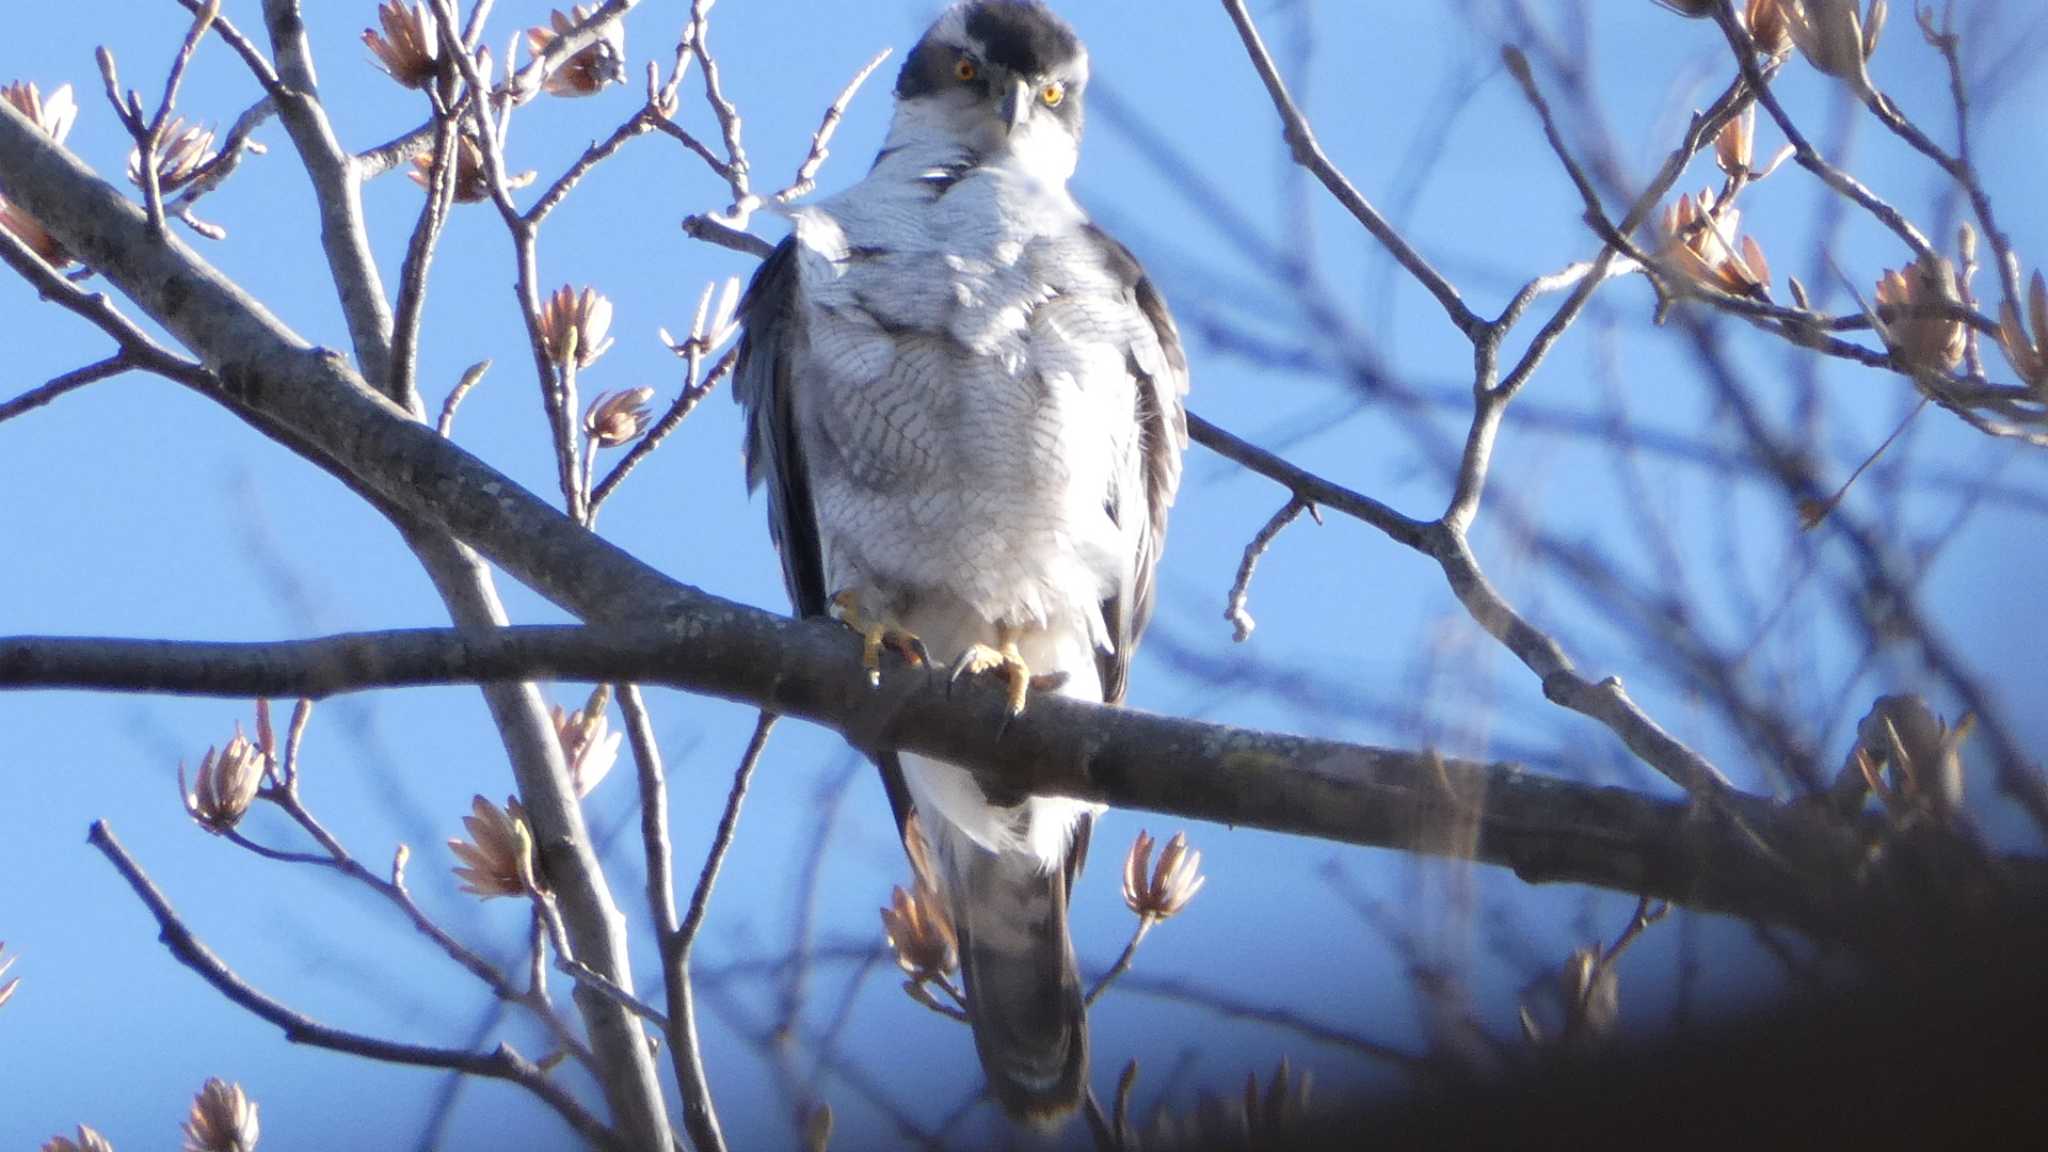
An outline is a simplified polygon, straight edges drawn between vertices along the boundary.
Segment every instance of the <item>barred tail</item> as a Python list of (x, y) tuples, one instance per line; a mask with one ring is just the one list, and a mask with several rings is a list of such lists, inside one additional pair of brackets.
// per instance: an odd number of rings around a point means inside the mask
[(952, 918), (958, 932), (965, 995), (978, 1054), (995, 1097), (1011, 1117), (1037, 1124), (1053, 1124), (1078, 1109), (1087, 1091), (1088, 1045), (1086, 1010), (1067, 921), (1068, 882), (1065, 868), (1046, 868), (1028, 852), (991, 852), (955, 834), (940, 852)]

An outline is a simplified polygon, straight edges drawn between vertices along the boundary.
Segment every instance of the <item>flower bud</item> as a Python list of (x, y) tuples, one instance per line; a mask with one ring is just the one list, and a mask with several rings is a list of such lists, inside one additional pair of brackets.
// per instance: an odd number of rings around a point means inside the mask
[[(203, 167), (219, 155), (213, 146), (215, 138), (213, 131), (198, 124), (189, 125), (180, 117), (171, 120), (163, 129), (154, 164), (159, 190), (165, 193), (174, 192), (190, 183)], [(139, 187), (143, 183), (141, 167), (142, 161), (140, 148), (131, 149), (127, 167), (128, 179)]]
[(217, 754), (211, 746), (204, 755), (191, 791), (186, 792), (183, 765), (179, 769), (180, 786), (188, 813), (206, 830), (217, 835), (226, 834), (237, 826), (257, 796), (269, 767), (269, 759), (258, 746), (247, 739), (237, 723), (233, 739)]
[(552, 294), (543, 306), (540, 321), (541, 336), (550, 360), (561, 366), (572, 357), (578, 369), (587, 367), (606, 352), (613, 342), (607, 335), (613, 312), (612, 302), (589, 286), (580, 293), (565, 285)]
[(1156, 867), (1149, 867), (1154, 841), (1147, 832), (1141, 831), (1127, 854), (1124, 871), (1123, 892), (1127, 905), (1133, 913), (1147, 920), (1165, 920), (1179, 913), (1207, 882), (1200, 873), (1201, 853), (1188, 849), (1185, 832), (1177, 832), (1160, 853)]
[(1894, 352), (1908, 367), (1946, 372), (1962, 362), (1968, 333), (1963, 321), (1952, 316), (1928, 313), (1925, 309), (1961, 307), (1954, 268), (1944, 257), (1923, 258), (1904, 270), (1887, 271), (1876, 286), (1880, 333)]
[(182, 1125), (185, 1136), (183, 1152), (254, 1152), (260, 1137), (259, 1109), (238, 1084), (230, 1084), (217, 1078), (209, 1078), (195, 1098), (188, 1118)]
[(14, 965), (15, 957), (5, 956), (5, 942), (0, 940), (0, 1006), (4, 1006), (13, 995), (20, 983), (20, 978), (4, 979), (8, 970)]
[(1791, 0), (1749, 0), (1745, 15), (1745, 21), (1752, 39), (1760, 51), (1772, 57), (1782, 56), (1792, 48), (1792, 42), (1788, 21), (1782, 5)]
[(591, 440), (601, 447), (618, 447), (638, 438), (650, 415), (647, 405), (655, 393), (651, 386), (612, 392), (603, 392), (593, 399), (584, 416), (585, 431)]
[(113, 1152), (113, 1145), (93, 1128), (80, 1124), (77, 1130), (78, 1136), (76, 1140), (61, 1136), (55, 1137), (42, 1145), (41, 1152)]
[(609, 731), (609, 721), (605, 709), (609, 694), (606, 686), (599, 686), (583, 709), (567, 713), (559, 704), (551, 708), (551, 717), (571, 778), (575, 793), (580, 798), (587, 796), (609, 773), (615, 764), (624, 733)]
[(1730, 118), (1717, 135), (1715, 143), (1716, 163), (1723, 173), (1731, 177), (1746, 175), (1752, 171), (1756, 110), (1752, 103), (1739, 115)]
[(2021, 380), (2044, 394), (2048, 394), (2048, 282), (2038, 270), (2032, 279), (2029, 293), (2027, 314), (2024, 318), (2012, 300), (2002, 303), (1998, 343), (2007, 360)]
[(463, 818), (471, 839), (449, 839), (448, 845), (461, 864), (453, 869), (463, 890), (483, 900), (503, 896), (523, 896), (540, 892), (535, 843), (519, 802), (513, 797), (501, 808), (479, 795), (473, 797), (472, 814)]
[(1856, 0), (1781, 0), (1792, 40), (1816, 70), (1847, 81), (1862, 91), (1870, 88), (1865, 63), (1873, 54), (1888, 14), (1887, 0), (1872, 0), (1864, 14), (1859, 16)]
[(423, 3), (415, 3), (409, 15), (402, 0), (385, 0), (377, 10), (384, 34), (368, 28), (362, 34), (362, 39), (382, 69), (405, 88), (422, 89), (434, 79), (439, 69), (439, 47), (438, 26), (431, 10)]
[(1661, 253), (1665, 261), (1688, 279), (1705, 286), (1741, 295), (1768, 294), (1771, 272), (1760, 247), (1752, 236), (1734, 240), (1741, 213), (1732, 207), (1718, 207), (1713, 190), (1704, 188), (1696, 197), (1684, 195), (1664, 213), (1662, 223), (1666, 239)]
[[(459, 133), (453, 152), (456, 168), (453, 198), (458, 203), (474, 203), (490, 200), (492, 193), (487, 164), (482, 144), (471, 131), (465, 130)], [(407, 176), (417, 185), (430, 190), (433, 186), (432, 176), (433, 156), (429, 150), (412, 157), (413, 170)], [(517, 190), (532, 184), (538, 175), (534, 170), (505, 174), (505, 184), (508, 190)]]
[[(625, 82), (626, 76), (625, 28), (623, 19), (613, 19), (597, 40), (561, 63), (543, 82), (543, 89), (553, 95), (571, 97), (592, 95), (613, 84)], [(550, 28), (530, 27), (525, 33), (530, 53), (537, 57), (549, 50), (559, 38), (586, 21), (597, 11), (596, 6), (577, 4), (568, 16), (559, 10), (550, 11)]]
[(900, 967), (915, 981), (939, 980), (958, 967), (958, 946), (956, 933), (937, 893), (923, 884), (917, 884), (913, 893), (899, 886), (892, 888), (891, 905), (880, 910), (886, 938), (894, 952)]

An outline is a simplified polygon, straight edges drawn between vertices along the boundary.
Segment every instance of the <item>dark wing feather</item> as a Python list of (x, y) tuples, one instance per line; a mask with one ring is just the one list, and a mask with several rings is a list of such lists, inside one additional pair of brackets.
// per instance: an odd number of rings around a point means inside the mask
[[(746, 423), (744, 456), (749, 488), (766, 487), (770, 533), (781, 560), (785, 583), (794, 613), (801, 617), (823, 616), (828, 607), (822, 556), (806, 465), (794, 415), (797, 358), (803, 335), (794, 237), (783, 241), (758, 268), (737, 310), (744, 327), (733, 375), (733, 395), (744, 408)], [(875, 756), (900, 831), (912, 805), (899, 761), (892, 751)]]
[(1112, 493), (1109, 513), (1121, 524), (1129, 514), (1142, 517), (1127, 590), (1104, 602), (1105, 616), (1115, 631), (1116, 650), (1100, 658), (1105, 701), (1118, 704), (1125, 694), (1132, 655), (1153, 611), (1156, 567), (1164, 544), (1167, 517), (1178, 487), (1188, 434), (1184, 402), (1188, 384), (1188, 365), (1176, 325), (1159, 291), (1127, 248), (1091, 224), (1089, 232), (1099, 245), (1105, 263), (1121, 279), (1128, 304), (1143, 316), (1142, 335), (1124, 348), (1126, 364), (1135, 384), (1136, 412), (1143, 463), (1143, 506), (1126, 508), (1119, 504), (1125, 494)]
[(795, 243), (794, 238), (783, 241), (757, 270), (737, 310), (744, 327), (734, 370), (733, 392), (746, 414), (745, 463), (749, 489), (766, 486), (770, 533), (781, 559), (785, 583), (796, 616), (821, 616), (826, 608), (823, 565), (806, 470), (794, 417), (794, 364), (802, 336)]

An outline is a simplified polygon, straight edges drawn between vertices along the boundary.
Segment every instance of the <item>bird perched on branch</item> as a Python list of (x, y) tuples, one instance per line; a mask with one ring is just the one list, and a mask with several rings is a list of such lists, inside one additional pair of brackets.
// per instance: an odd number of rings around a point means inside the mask
[[(901, 66), (888, 137), (866, 178), (842, 193), (790, 211), (795, 230), (760, 267), (746, 295), (734, 394), (746, 408), (748, 481), (767, 489), (770, 524), (793, 605), (800, 615), (832, 614), (862, 634), (870, 680), (879, 676), (883, 648), (1003, 682), (1013, 714), (1035, 690), (1115, 703), (1123, 699), (1133, 651), (1151, 613), (1156, 568), (1186, 444), (1186, 360), (1168, 308), (1129, 251), (1090, 222), (1066, 188), (1078, 157), (1090, 64), (1073, 30), (1036, 0), (967, 0), (943, 12)], [(1066, 915), (1098, 806), (1063, 798), (990, 794), (960, 767), (909, 753), (878, 756), (900, 828), (914, 809), (929, 844), (933, 884), (958, 936), (967, 1015), (993, 1094), (1012, 1116), (1046, 1124), (1072, 1113), (1087, 1092), (1087, 1020)]]

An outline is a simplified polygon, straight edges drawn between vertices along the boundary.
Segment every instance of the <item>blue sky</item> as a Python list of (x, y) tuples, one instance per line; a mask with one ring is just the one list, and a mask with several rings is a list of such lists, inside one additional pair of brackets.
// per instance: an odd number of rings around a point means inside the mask
[[(163, 1146), (203, 1077), (238, 1079), (262, 1102), (268, 1149), (413, 1144), (441, 1086), (438, 1077), (291, 1047), (176, 965), (84, 831), (104, 817), (206, 939), (247, 978), (324, 1021), (386, 1035), (467, 1043), (484, 1018), (486, 998), (384, 908), (332, 878), (260, 862), (198, 832), (177, 805), (175, 771), (250, 717), (247, 702), (0, 693), (0, 929), (24, 986), (0, 1019), (0, 1145), (22, 1148), (86, 1120), (129, 1149)], [(1197, 411), (1409, 512), (1434, 515), (1445, 495), (1439, 455), (1465, 418), (1449, 407), (1425, 419), (1439, 444), (1424, 448), (1390, 407), (1271, 357), (1256, 361), (1214, 339), (1218, 328), (1310, 345), (1291, 298), (1255, 254), (1306, 235), (1322, 282), (1392, 370), (1417, 386), (1456, 389), (1470, 356), (1430, 303), (1284, 161), (1271, 110), (1218, 5), (1072, 0), (1060, 6), (1090, 43), (1098, 89), (1076, 190), (1157, 274), (1189, 333)], [(337, 484), (177, 385), (138, 377), (99, 384), (0, 429), (0, 631), (252, 640), (444, 622), (433, 592), (391, 529)], [(1431, 564), (1344, 520), (1290, 528), (1258, 571), (1253, 640), (1235, 647), (1220, 612), (1243, 545), (1284, 494), (1196, 449), (1173, 521), (1159, 619), (1134, 677), (1136, 706), (1367, 741), (1566, 761), (1588, 777), (1663, 791), (1597, 727), (1545, 705), (1538, 685), (1462, 615)], [(1365, 893), (1471, 980), (1477, 1015), (1507, 1036), (1522, 969), (1619, 930), (1632, 901), (1253, 832), (1196, 827), (1212, 880), (1190, 911), (1147, 940), (1137, 971), (1315, 1015), (1415, 1050), (1427, 1027), (1400, 948), (1342, 897)], [(1487, 43), (1448, 4), (1255, 3), (1336, 160), (1487, 313), (1523, 278), (1589, 254), (1576, 200)], [(1717, 635), (1741, 635), (1730, 570), (1767, 606), (1795, 586), (1782, 626), (1811, 630), (1791, 691), (1859, 700), (1921, 686), (1911, 661), (1889, 653), (1841, 688), (1857, 655), (1781, 543), (1788, 511), (1775, 491), (1657, 455), (1632, 474), (1583, 441), (1524, 427), (1510, 411), (1494, 488), (1559, 539), (1600, 543), (1637, 574), (1653, 568), (1626, 490), (1662, 513)], [(789, 723), (773, 739), (699, 951), (708, 969), (787, 951), (800, 922), (820, 946), (877, 941), (876, 908), (904, 873), (879, 786), (833, 735)], [(455, 895), (445, 848), (473, 792), (502, 795), (511, 784), (476, 691), (448, 687), (323, 703), (306, 742), (306, 799), (364, 859), (411, 844), (413, 885), (431, 911), (499, 956), (518, 947), (523, 915)], [(684, 329), (703, 283), (749, 270), (745, 259), (685, 238), (680, 217), (722, 204), (723, 186), (669, 139), (639, 139), (583, 185), (542, 234), (542, 282), (596, 285), (615, 301), (617, 346), (583, 378), (584, 390), (678, 383), (656, 328)], [(893, 0), (724, 0), (713, 33), (761, 182), (795, 170), (825, 104), (877, 49), (911, 44), (934, 6)], [(537, 492), (554, 487), (544, 422), (511, 295), (511, 253), (494, 211), (455, 212), (429, 297), (419, 379), (433, 403), (475, 359), (497, 365), (461, 411), (457, 439)], [(681, 580), (778, 611), (786, 606), (759, 508), (742, 490), (737, 411), (720, 397), (704, 405), (607, 508), (604, 533)], [(2048, 738), (2039, 692), (2041, 512), (1993, 501), (1965, 519), (1924, 581), (1923, 602), (2037, 748)], [(1600, 416), (1617, 395), (1644, 428), (1726, 449), (1733, 444), (1674, 334), (1649, 328), (1644, 286), (1623, 282), (1562, 346), (1521, 403), (1554, 416)], [(202, 213), (231, 233), (201, 250), (310, 341), (347, 345), (319, 252), (309, 189), (277, 125)], [(129, 84), (154, 92), (184, 23), (174, 3), (91, 1), (11, 12), (0, 77), (74, 84), (84, 107), (70, 145), (103, 173), (118, 174), (128, 145), (101, 96), (92, 48), (110, 45)], [(1646, 172), (1724, 76), (1714, 30), (1641, 3), (1600, 2), (1589, 56), (1623, 161)], [(1193, 1050), (1173, 1100), (1289, 1056), (1328, 1083), (1387, 1078), (1355, 1054), (1134, 991), (1112, 993), (1094, 1015), (1099, 1087), (1132, 1055), (1145, 1065), (1140, 1102)], [(1684, 685), (1651, 671), (1643, 638), (1601, 616), (1485, 514), (1477, 544), (1497, 583), (1597, 675), (1620, 674), (1651, 711), (1750, 786), (1764, 786), (1740, 746)], [(838, 1044), (901, 1108), (934, 1121), (974, 1087), (966, 1033), (904, 1000), (886, 968), (865, 979)], [(1840, 477), (1889, 430), (1905, 404), (1903, 382), (1829, 367), (1809, 377), (1785, 351), (1738, 338), (1736, 362), (1772, 405), (1820, 396), (1828, 430), (1811, 448)], [(736, 1146), (787, 1141), (777, 1070), (743, 1038), (779, 1010), (772, 981), (716, 980), (705, 1039), (712, 1082)], [(1773, 986), (1744, 928), (1703, 919), (1657, 928), (1627, 961), (1623, 1009), (1632, 1026), (1662, 1027), (1677, 997), (1680, 940), (1698, 942), (1702, 1012)], [(676, 840), (685, 860), (706, 843), (751, 719), (742, 708), (654, 692), (656, 726), (674, 763)], [(371, 3), (306, 6), (329, 108), (344, 142), (366, 148), (418, 123), (416, 100), (377, 73), (359, 42)], [(2048, 202), (2037, 194), (2048, 82), (2024, 72), (1982, 121), (1978, 151), (2021, 253), (2048, 253)], [(105, 339), (0, 277), (6, 396), (105, 353)], [(550, 177), (636, 108), (632, 87), (582, 101), (540, 100), (516, 118), (512, 161)], [(1073, 909), (1084, 969), (1107, 965), (1131, 926), (1115, 887), (1120, 853), (1150, 816), (1110, 813)], [(1911, 436), (1916, 465), (2048, 491), (2041, 461), (1928, 412)], [(1806, 251), (1819, 199), (1790, 169), (1749, 193), (1747, 220), (1779, 266), (1820, 287)], [(472, 1087), (453, 1112), (450, 1146), (552, 1147), (554, 1122), (505, 1089)], [(1943, 77), (1901, 11), (1874, 64), (1885, 88), (1948, 139)], [(180, 110), (223, 126), (255, 97), (238, 60), (209, 41), (186, 82)], [(858, 177), (883, 132), (892, 61), (852, 106), (820, 180), (828, 191)], [(1853, 156), (1869, 183), (1917, 213), (1931, 202), (1932, 171), (1863, 127)], [(395, 175), (370, 184), (365, 203), (390, 284), (422, 193)], [(1900, 256), (1875, 227), (1852, 222), (1833, 253), (1863, 291)], [(632, 64), (668, 59), (686, 4), (649, 0), (633, 15)], [(827, 1028), (856, 969), (822, 960), (805, 988), (804, 1034)], [(1838, 141), (1830, 88), (1794, 64), (1783, 90), (1820, 140)], [(848, 1148), (889, 1136), (885, 1110), (828, 1077)], [(1954, 496), (1916, 490), (1898, 501), (1898, 525), (1917, 538), (1955, 515)], [(619, 773), (588, 801), (599, 829), (633, 819), (631, 774)], [(637, 917), (641, 882), (630, 830), (616, 840), (613, 888)], [(545, 4), (502, 0), (490, 43), (545, 17)], [(560, 612), (503, 580), (515, 620), (549, 622)], [(2019, 3), (1986, 42), (2019, 43), (2040, 14)], [(1182, 157), (1189, 173), (1169, 179), (1146, 158), (1153, 139)], [(1243, 218), (1227, 233), (1198, 207), (1210, 190)], [(820, 832), (828, 836), (809, 903), (802, 862)], [(683, 123), (713, 135), (691, 78)], [(1834, 576), (1848, 568), (1823, 533), (1812, 555)], [(259, 5), (229, 0), (227, 14), (253, 29)], [(1849, 506), (1889, 515), (1876, 486)], [(635, 919), (642, 981), (656, 973)], [(1682, 187), (1718, 180), (1702, 161)], [(1771, 691), (1775, 656), (1751, 671)]]

